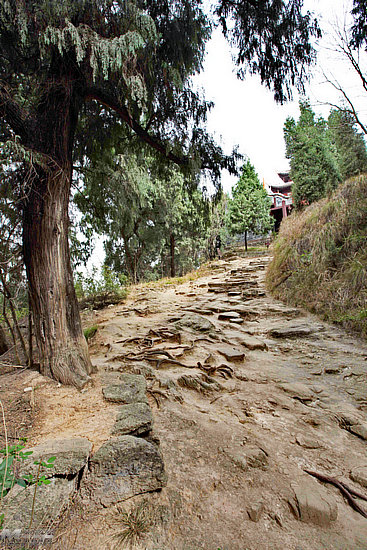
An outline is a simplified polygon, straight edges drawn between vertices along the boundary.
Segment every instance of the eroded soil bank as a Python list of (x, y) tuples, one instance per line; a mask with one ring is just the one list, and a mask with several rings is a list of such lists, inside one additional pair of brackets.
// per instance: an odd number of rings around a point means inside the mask
[[(137, 287), (126, 302), (93, 315), (100, 327), (91, 346), (92, 360), (98, 371), (93, 377), (94, 385), (83, 393), (56, 384), (32, 373), (24, 383), (33, 386), (34, 406), (40, 409), (31, 440), (32, 445), (51, 438), (82, 436), (90, 439), (94, 452), (109, 438), (117, 413), (117, 406), (102, 399), (101, 379), (112, 371), (145, 375), (148, 385), (148, 397), (154, 418), (154, 437), (159, 439), (168, 478), (167, 486), (160, 492), (133, 498), (120, 506), (133, 509), (141, 500), (151, 515), (151, 524), (145, 537), (134, 547), (152, 550), (274, 550), (367, 549), (367, 519), (353, 509), (336, 486), (319, 481), (304, 470), (335, 478), (357, 492), (367, 494), (366, 417), (367, 347), (365, 343), (301, 310), (290, 308), (266, 295), (263, 282), (268, 257), (234, 258), (212, 264), (211, 275), (178, 286), (168, 285), (161, 288)], [(99, 549), (120, 548), (110, 537), (121, 529), (111, 507), (91, 509), (76, 501), (65, 514), (53, 547), (69, 549)], [(357, 505), (367, 510), (367, 503), (356, 498)]]

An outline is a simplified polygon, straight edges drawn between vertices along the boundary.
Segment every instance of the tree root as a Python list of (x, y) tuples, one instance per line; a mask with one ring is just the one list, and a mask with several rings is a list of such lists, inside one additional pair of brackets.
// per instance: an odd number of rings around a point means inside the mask
[(168, 395), (160, 390), (156, 389), (148, 389), (147, 392), (149, 394), (155, 399), (157, 406), (157, 408), (160, 408), (161, 402), (161, 398), (168, 399)]
[(310, 475), (324, 482), (329, 483), (333, 485), (339, 489), (343, 495), (347, 500), (351, 507), (364, 517), (367, 518), (367, 511), (360, 507), (353, 497), (356, 497), (367, 501), (367, 497), (355, 491), (344, 483), (336, 479), (317, 472), (312, 471), (304, 469), (304, 471)]

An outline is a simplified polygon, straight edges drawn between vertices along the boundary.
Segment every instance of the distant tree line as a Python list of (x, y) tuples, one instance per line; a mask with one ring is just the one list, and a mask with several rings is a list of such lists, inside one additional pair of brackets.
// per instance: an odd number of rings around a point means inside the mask
[(105, 154), (91, 169), (84, 172), (83, 186), (74, 196), (74, 202), (82, 213), (80, 227), (88, 239), (93, 230), (105, 239), (105, 265), (119, 273), (124, 273), (132, 283), (168, 276), (173, 277), (196, 267), (206, 258), (207, 240), (207, 233), (211, 223), (211, 216), (215, 202), (206, 196), (200, 188), (190, 189), (181, 172), (173, 166), (160, 165), (145, 152), (126, 155)]

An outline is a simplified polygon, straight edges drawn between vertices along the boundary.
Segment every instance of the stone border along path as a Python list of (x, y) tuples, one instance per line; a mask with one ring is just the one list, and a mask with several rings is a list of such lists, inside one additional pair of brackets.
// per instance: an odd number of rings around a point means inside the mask
[(54, 468), (41, 472), (51, 483), (37, 488), (37, 502), (30, 532), (23, 527), (29, 524), (34, 492), (34, 487), (22, 488), (16, 484), (4, 500), (5, 527), (0, 534), (0, 540), (20, 544), (29, 541), (45, 544), (52, 541), (52, 536), (46, 527), (59, 517), (77, 491), (81, 496), (103, 506), (113, 505), (136, 495), (161, 489), (166, 483), (167, 479), (162, 458), (158, 448), (160, 442), (152, 436), (153, 416), (146, 397), (146, 382), (144, 376), (127, 374), (107, 373), (104, 378), (103, 395), (107, 401), (121, 404), (111, 437), (91, 456), (92, 444), (85, 438), (74, 438), (48, 441), (29, 450), (33, 452), (30, 465), (28, 460), (21, 466), (19, 477), (31, 472), (36, 479), (38, 466), (32, 463), (37, 460), (47, 461), (51, 456), (56, 456)]

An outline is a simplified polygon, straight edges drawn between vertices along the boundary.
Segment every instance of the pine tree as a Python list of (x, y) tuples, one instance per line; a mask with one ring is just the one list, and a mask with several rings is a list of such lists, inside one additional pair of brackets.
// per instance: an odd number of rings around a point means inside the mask
[(232, 190), (233, 197), (231, 201), (230, 199), (227, 217), (227, 223), (229, 231), (232, 235), (241, 234), (245, 233), (245, 247), (247, 252), (247, 233), (251, 231), (258, 235), (264, 235), (271, 229), (273, 224), (270, 213), (271, 202), (265, 190), (261, 184), (258, 176), (252, 164), (248, 161), (243, 167), (241, 176), (239, 180)]
[(287, 119), (284, 128), (284, 134), (286, 146), (286, 156), (290, 159), (291, 175), (294, 184), (292, 189), (293, 201), (297, 209), (320, 199), (337, 187), (341, 179), (336, 157), (336, 152), (330, 139), (326, 122), (321, 117), (317, 119), (308, 101), (300, 102), (300, 116), (297, 122), (292, 118)]

